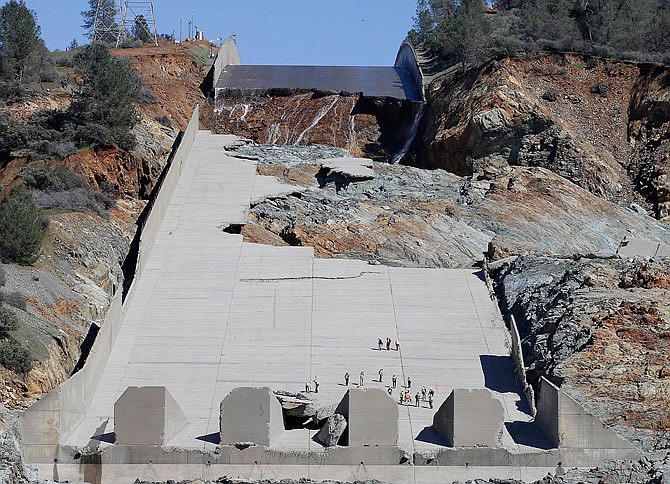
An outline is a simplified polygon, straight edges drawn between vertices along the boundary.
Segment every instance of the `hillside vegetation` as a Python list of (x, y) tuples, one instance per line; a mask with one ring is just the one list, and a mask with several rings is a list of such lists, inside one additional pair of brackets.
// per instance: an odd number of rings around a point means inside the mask
[(478, 64), (490, 59), (520, 52), (544, 50), (581, 53), (643, 62), (670, 63), (670, 0), (640, 0), (633, 2), (622, 0), (496, 0), (491, 7), (484, 9), (482, 0), (418, 0), (414, 29), (408, 35), (415, 44), (420, 45), (443, 65), (465, 64)]

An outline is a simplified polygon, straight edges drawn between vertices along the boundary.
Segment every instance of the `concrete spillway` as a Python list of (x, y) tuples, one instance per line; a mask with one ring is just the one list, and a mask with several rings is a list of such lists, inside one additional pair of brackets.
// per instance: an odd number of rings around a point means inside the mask
[[(107, 483), (143, 479), (215, 478), (231, 472), (262, 476), (330, 478), (345, 480), (376, 478), (393, 482), (418, 482), (487, 476), (539, 478), (559, 462), (592, 463), (603, 457), (638, 455), (553, 387), (541, 399), (542, 424), (552, 432), (548, 441), (524, 411), (523, 395), (513, 373), (509, 335), (480, 271), (386, 267), (353, 260), (317, 260), (310, 247), (274, 247), (244, 242), (241, 236), (224, 232), (226, 226), (246, 223), (251, 200), (301, 190), (256, 173), (256, 162), (235, 157), (226, 147), (238, 141), (235, 137), (196, 131), (197, 112), (185, 136), (184, 150), (176, 154), (142, 235), (137, 275), (122, 307), (116, 297), (84, 369), (29, 410), (20, 421), (24, 456), (44, 477)], [(325, 449), (313, 439), (317, 431), (306, 428), (286, 430), (281, 418), (268, 421), (272, 431), (269, 443), (243, 450), (224, 439), (227, 414), (220, 412), (220, 403), (237, 388), (254, 387), (268, 390), (236, 394), (265, 396), (257, 411), (259, 416), (269, 414), (263, 404), (278, 405), (270, 390), (303, 391), (305, 383), (317, 379), (320, 383), (316, 401), (323, 406), (346, 402), (353, 446)], [(478, 411), (476, 393), (466, 393), (470, 389), (486, 393), (501, 417), (486, 449), (455, 431), (475, 419), (486, 427), (491, 416)], [(411, 378), (413, 395), (422, 385), (436, 390), (435, 407), (398, 404), (398, 390)], [(353, 389), (363, 371), (363, 387), (374, 389), (395, 412), (384, 413), (373, 398), (347, 392), (343, 377), (349, 371)], [(389, 440), (375, 444), (372, 424), (395, 428)], [(378, 349), (377, 339), (400, 340), (400, 349)], [(245, 436), (245, 425), (259, 427), (256, 421), (229, 422)], [(440, 425), (452, 446), (436, 433), (434, 421), (439, 410)], [(386, 396), (392, 374), (397, 374), (398, 387)], [(128, 387), (152, 387), (145, 398), (143, 392)], [(148, 424), (152, 437), (136, 429)], [(238, 415), (240, 409), (231, 403), (229, 415)], [(591, 455), (582, 449), (590, 445), (597, 449)], [(245, 418), (254, 413), (242, 407)], [(556, 418), (566, 408), (564, 420)]]
[(413, 84), (412, 76), (405, 67), (365, 67), (343, 66), (274, 66), (252, 65), (230, 65), (225, 67), (215, 86), (217, 95), (233, 92), (251, 93), (256, 92), (301, 90), (334, 93), (358, 93), (367, 97), (386, 97), (411, 101), (421, 101), (421, 90)]

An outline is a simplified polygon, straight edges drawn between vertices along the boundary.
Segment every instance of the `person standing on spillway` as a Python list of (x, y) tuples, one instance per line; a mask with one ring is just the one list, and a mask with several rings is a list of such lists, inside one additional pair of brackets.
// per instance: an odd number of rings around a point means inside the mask
[(381, 383), (383, 380), (383, 369), (384, 368), (380, 369), (378, 373), (379, 375), (379, 382)]
[(407, 378), (407, 384), (406, 388), (411, 388), (411, 378), (409, 375)]
[(420, 406), (420, 397), (419, 392), (416, 392), (415, 397), (415, 406), (418, 407)]
[(308, 380), (305, 384), (305, 392), (308, 393), (310, 392), (310, 383)]
[(349, 386), (349, 378), (350, 376), (348, 372), (349, 371), (345, 372), (344, 378), (345, 382), (345, 386)]
[(392, 387), (395, 388), (396, 388), (397, 384), (397, 378), (396, 374), (393, 374), (392, 377)]
[(378, 338), (378, 348), (380, 352), (382, 350), (383, 342), (381, 338)]
[(395, 344), (395, 350), (398, 351), (399, 351), (400, 343), (399, 339), (396, 339)]
[(364, 371), (361, 371), (359, 381), (359, 387), (363, 387), (364, 381)]
[(313, 381), (315, 389), (314, 392), (317, 393), (318, 393), (319, 389), (319, 383), (315, 376), (315, 379)]
[(386, 341), (386, 347), (387, 351), (390, 351), (391, 339), (391, 338), (387, 336)]

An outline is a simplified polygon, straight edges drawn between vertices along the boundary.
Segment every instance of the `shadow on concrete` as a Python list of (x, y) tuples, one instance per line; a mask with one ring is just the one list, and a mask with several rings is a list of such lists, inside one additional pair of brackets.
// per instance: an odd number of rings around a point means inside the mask
[(448, 444), (444, 438), (431, 426), (427, 426), (422, 429), (415, 439), (415, 440), (432, 444), (444, 446), (448, 446)]
[(210, 443), (217, 445), (220, 444), (220, 433), (218, 432), (214, 432), (216, 433), (212, 433), (196, 437), (196, 440), (198, 440)]
[(537, 426), (532, 422), (523, 422), (518, 421), (514, 422), (505, 422), (505, 425), (514, 442), (520, 445), (546, 450), (554, 448)]
[(108, 443), (114, 444), (116, 441), (116, 436), (115, 432), (108, 432), (110, 433), (105, 433), (92, 436), (90, 440), (95, 440)]
[(521, 395), (521, 386), (517, 384), (514, 369), (514, 364), (513, 359), (509, 356), (487, 355), (480, 355), (479, 357), (485, 379), (485, 387), (493, 391), (501, 393), (516, 393)]
[(486, 280), (483, 269), (473, 273), (480, 281), (485, 282), (486, 282)]

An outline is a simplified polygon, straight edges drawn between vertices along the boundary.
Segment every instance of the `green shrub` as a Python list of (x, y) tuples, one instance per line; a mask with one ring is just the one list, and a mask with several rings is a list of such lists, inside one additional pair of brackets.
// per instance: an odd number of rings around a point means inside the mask
[(556, 91), (549, 89), (542, 94), (542, 98), (550, 102), (554, 102), (558, 99), (558, 95)]
[(607, 97), (610, 88), (610, 84), (606, 82), (601, 82), (596, 84), (591, 87), (591, 91), (592, 93), (600, 95), (602, 97)]
[(12, 339), (11, 339), (0, 345), (0, 364), (9, 369), (19, 373), (28, 373), (32, 367), (32, 358), (30, 352), (22, 345), (18, 342)]
[(13, 311), (2, 305), (0, 308), (0, 336), (5, 337), (9, 331), (14, 331), (18, 329), (19, 321), (17, 317)]
[(20, 174), (20, 176), (28, 187), (34, 189), (47, 192), (59, 192), (83, 187), (85, 185), (84, 178), (76, 174), (66, 167), (62, 166), (58, 166), (53, 169), (47, 166), (35, 166), (24, 169)]
[(0, 202), (0, 256), (3, 261), (15, 262), (25, 264), (30, 264), (36, 261), (39, 256), (42, 240), (49, 222), (42, 216), (33, 199), (32, 195), (22, 184), (13, 189), (7, 197)]

